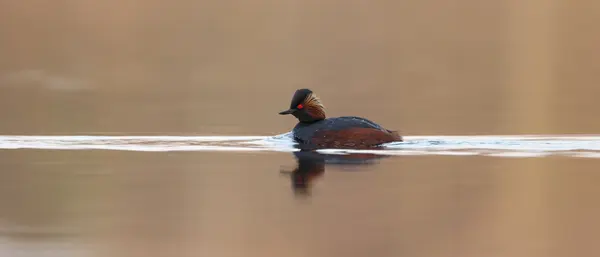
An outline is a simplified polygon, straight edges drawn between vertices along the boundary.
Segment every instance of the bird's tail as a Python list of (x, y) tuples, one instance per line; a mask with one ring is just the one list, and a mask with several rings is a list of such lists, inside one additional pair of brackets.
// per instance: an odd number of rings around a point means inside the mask
[(397, 131), (393, 131), (389, 130), (387, 131), (393, 136), (395, 141), (397, 141), (402, 142), (403, 140), (402, 135), (401, 137)]

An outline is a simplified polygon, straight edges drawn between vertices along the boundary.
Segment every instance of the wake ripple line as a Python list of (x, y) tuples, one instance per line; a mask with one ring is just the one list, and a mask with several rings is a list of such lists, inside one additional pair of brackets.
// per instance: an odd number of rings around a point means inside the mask
[[(588, 158), (600, 158), (600, 135), (487, 135), (483, 136), (405, 136), (405, 142), (397, 142), (386, 144), (384, 149), (372, 150), (332, 149), (323, 149), (318, 151), (327, 154), (350, 154), (359, 153), (364, 154), (417, 156), (418, 155), (477, 156), (510, 157), (522, 158), (531, 157), (562, 156)], [(105, 150), (155, 152), (192, 151), (256, 152), (260, 151), (273, 152), (290, 152), (299, 151), (295, 147), (290, 133), (273, 136), (92, 136), (80, 135), (72, 136), (20, 135), (6, 135), (0, 136), (0, 149), (9, 150), (23, 149), (54, 150)]]

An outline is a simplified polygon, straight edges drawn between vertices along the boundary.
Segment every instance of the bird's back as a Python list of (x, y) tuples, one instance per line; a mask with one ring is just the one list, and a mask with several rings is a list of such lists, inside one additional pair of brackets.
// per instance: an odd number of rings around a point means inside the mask
[(308, 124), (304, 123), (298, 123), (293, 130), (295, 140), (304, 145), (312, 145), (322, 147), (345, 147), (349, 148), (364, 147), (368, 147), (384, 143), (395, 141), (401, 141), (401, 137), (397, 133), (390, 131), (375, 123), (367, 119), (354, 116), (345, 116), (341, 117), (331, 118)]

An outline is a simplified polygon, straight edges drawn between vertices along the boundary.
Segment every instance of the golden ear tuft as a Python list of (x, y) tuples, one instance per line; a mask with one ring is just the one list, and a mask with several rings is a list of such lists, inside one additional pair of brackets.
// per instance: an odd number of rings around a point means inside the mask
[(321, 108), (321, 109), (325, 109), (324, 105), (321, 102), (319, 98), (316, 94), (312, 93), (306, 98), (305, 103), (305, 105), (309, 105)]
[(309, 94), (311, 95), (308, 95), (304, 102), (304, 106), (306, 110), (307, 113), (312, 117), (317, 120), (326, 118), (325, 109), (325, 108), (318, 97), (313, 93)]

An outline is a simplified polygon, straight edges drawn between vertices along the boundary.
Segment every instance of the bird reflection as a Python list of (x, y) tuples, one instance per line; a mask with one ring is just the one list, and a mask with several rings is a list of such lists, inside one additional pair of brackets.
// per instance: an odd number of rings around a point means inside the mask
[(380, 159), (387, 157), (383, 155), (367, 154), (348, 154), (344, 155), (324, 154), (309, 150), (302, 150), (300, 151), (294, 152), (297, 162), (297, 167), (291, 171), (287, 170), (281, 170), (281, 172), (290, 176), (294, 193), (298, 195), (310, 195), (310, 189), (315, 180), (319, 178), (324, 174), (326, 166), (344, 166), (342, 167), (372, 165), (377, 164)]

